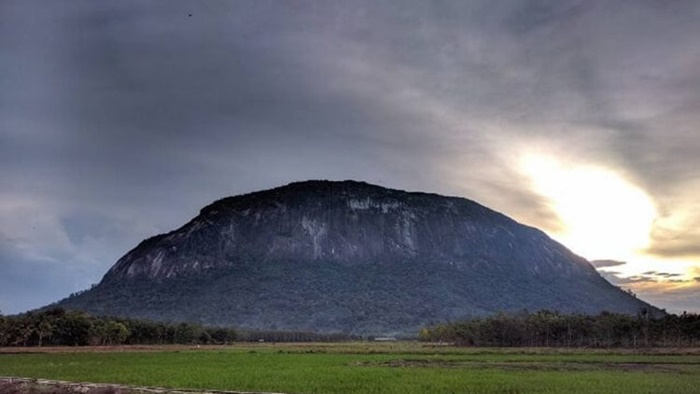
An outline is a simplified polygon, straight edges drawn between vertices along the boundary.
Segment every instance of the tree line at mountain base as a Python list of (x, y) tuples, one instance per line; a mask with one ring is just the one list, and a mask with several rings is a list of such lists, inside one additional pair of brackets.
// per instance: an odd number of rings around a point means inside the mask
[[(648, 347), (700, 347), (700, 314), (667, 315), (658, 319), (653, 319), (643, 310), (636, 316), (604, 312), (595, 316), (580, 314), (564, 314), (544, 310), (534, 313), (525, 312), (510, 314), (501, 313), (488, 317), (464, 321), (438, 324), (423, 328), (417, 338), (422, 341), (451, 343), (461, 346), (516, 347), (587, 347), (598, 348), (621, 347), (629, 348)], [(32, 312), (14, 316), (0, 316), (0, 346), (78, 346), (121, 345), (208, 344), (227, 344), (235, 341), (242, 342), (338, 342), (364, 339), (357, 336), (334, 334), (292, 331), (237, 331), (228, 327), (210, 327), (189, 323), (167, 323), (123, 318), (95, 317), (83, 312), (54, 308), (39, 312)]]
[(488, 317), (466, 321), (437, 324), (421, 329), (419, 336), (420, 341), (447, 342), (462, 346), (507, 347), (587, 347), (598, 348), (621, 347), (628, 348), (651, 347), (693, 347), (700, 346), (700, 315), (684, 313), (680, 315), (669, 314), (662, 318), (652, 319), (644, 309), (635, 316), (605, 312), (595, 316), (580, 314), (564, 314), (545, 310), (533, 313), (498, 314)]
[(70, 311), (58, 307), (40, 312), (31, 312), (14, 316), (0, 316), (0, 346), (91, 346), (114, 345), (155, 345), (178, 344), (194, 345), (205, 344), (227, 344), (235, 341), (242, 342), (337, 342), (362, 339), (358, 337), (342, 334), (330, 334), (294, 331), (238, 331), (229, 327), (212, 327), (189, 323), (168, 323), (134, 319), (92, 316), (84, 312)]
[(138, 344), (225, 344), (236, 340), (237, 334), (234, 329), (218, 327), (208, 327), (187, 323), (172, 324), (132, 319), (100, 317), (95, 317), (82, 312), (67, 311), (62, 308), (55, 308), (44, 311), (12, 316), (0, 317), (0, 346), (72, 346)]

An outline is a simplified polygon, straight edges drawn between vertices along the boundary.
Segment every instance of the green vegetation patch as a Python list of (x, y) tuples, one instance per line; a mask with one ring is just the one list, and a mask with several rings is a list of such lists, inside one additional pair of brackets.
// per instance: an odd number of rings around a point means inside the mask
[(472, 369), (496, 369), (508, 371), (580, 371), (605, 370), (612, 371), (684, 373), (690, 367), (698, 365), (692, 362), (686, 363), (629, 363), (599, 362), (595, 363), (587, 362), (530, 362), (514, 361), (506, 362), (480, 361), (450, 360), (440, 358), (436, 359), (395, 359), (379, 362), (359, 362), (353, 366), (370, 367), (413, 368), (449, 368)]
[(422, 344), (402, 343), (389, 346), (375, 346), (364, 344), (339, 344), (336, 348), (331, 344), (305, 346), (274, 344), (201, 350), (157, 352), (59, 353), (33, 354), (0, 354), (0, 375), (42, 378), (61, 380), (196, 389), (259, 391), (293, 393), (542, 393), (696, 393), (700, 383), (700, 357), (696, 354), (664, 354), (614, 353), (539, 349), (537, 353), (514, 349), (463, 349), (450, 347), (432, 348)]

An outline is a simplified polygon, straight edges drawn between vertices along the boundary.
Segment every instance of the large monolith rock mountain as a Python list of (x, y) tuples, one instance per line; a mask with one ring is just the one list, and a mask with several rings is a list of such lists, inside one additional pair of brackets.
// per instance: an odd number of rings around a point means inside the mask
[(98, 314), (176, 321), (190, 321), (214, 325), (230, 325), (250, 329), (295, 330), (365, 334), (415, 333), (419, 327), (431, 323), (481, 316), (497, 312), (547, 309), (565, 312), (597, 313), (604, 310), (632, 314), (650, 306), (604, 281), (590, 263), (534, 228), (523, 225), (503, 215), (467, 199), (389, 189), (360, 182), (307, 181), (259, 192), (225, 198), (202, 209), (199, 215), (177, 230), (147, 239), (116, 262), (96, 287), (58, 303), (62, 306)]

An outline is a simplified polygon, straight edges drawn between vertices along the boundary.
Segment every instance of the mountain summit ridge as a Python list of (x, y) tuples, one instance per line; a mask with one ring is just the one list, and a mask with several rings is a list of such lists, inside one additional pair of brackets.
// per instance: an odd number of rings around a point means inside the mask
[(245, 328), (381, 334), (412, 331), (427, 323), (479, 316), (501, 311), (550, 309), (565, 312), (597, 313), (603, 310), (634, 314), (642, 308), (654, 308), (606, 282), (589, 262), (578, 256), (537, 229), (519, 223), (502, 214), (468, 199), (418, 192), (408, 192), (355, 181), (302, 181), (267, 190), (223, 198), (201, 209), (199, 215), (179, 229), (147, 239), (118, 260), (95, 288), (62, 302), (66, 306), (97, 313), (167, 320), (183, 320), (211, 324), (231, 324)]

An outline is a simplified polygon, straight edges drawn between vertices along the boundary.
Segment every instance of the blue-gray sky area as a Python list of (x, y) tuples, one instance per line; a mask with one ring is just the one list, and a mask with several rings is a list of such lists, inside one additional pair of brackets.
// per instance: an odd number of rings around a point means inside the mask
[[(98, 282), (110, 266), (143, 238), (178, 228), (214, 199), (308, 179), (356, 179), (400, 189), (427, 191), (469, 198), (543, 230), (589, 259), (610, 259), (599, 268), (612, 281), (673, 312), (700, 310), (700, 2), (679, 0), (329, 1), (57, 1), (1, 0), (0, 13), (0, 311), (12, 314), (45, 305)], [(572, 230), (586, 225), (572, 210), (594, 219), (597, 212), (613, 212), (596, 220), (601, 229), (621, 227), (619, 244), (637, 248), (626, 255), (613, 247), (595, 249), (595, 237), (588, 239)], [(626, 239), (625, 220), (614, 216), (629, 206), (629, 217), (644, 219), (628, 231), (637, 237)], [(574, 197), (551, 182), (577, 177)]]

